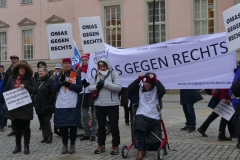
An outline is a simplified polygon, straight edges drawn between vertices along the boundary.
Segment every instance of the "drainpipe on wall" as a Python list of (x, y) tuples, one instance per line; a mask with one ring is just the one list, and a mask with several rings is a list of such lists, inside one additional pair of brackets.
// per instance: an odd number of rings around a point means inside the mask
[(155, 43), (155, 0), (153, 0), (153, 43)]

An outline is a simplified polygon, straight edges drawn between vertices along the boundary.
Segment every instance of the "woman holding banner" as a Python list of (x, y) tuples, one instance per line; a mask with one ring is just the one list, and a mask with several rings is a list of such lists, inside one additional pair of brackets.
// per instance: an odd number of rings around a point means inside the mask
[[(21, 142), (22, 134), (24, 137), (24, 154), (28, 154), (30, 153), (29, 149), (30, 137), (31, 133), (30, 126), (30, 122), (33, 118), (33, 103), (30, 103), (15, 109), (11, 110), (10, 111), (6, 110), (6, 117), (14, 121), (15, 125), (16, 125), (15, 130), (15, 134), (16, 146), (13, 152), (12, 153), (14, 154), (20, 152), (21, 152)], [(37, 83), (33, 77), (32, 76), (33, 72), (30, 66), (25, 62), (22, 62), (15, 64), (13, 68), (12, 69), (12, 75), (9, 79), (4, 90), (7, 91), (17, 88), (24, 88), (29, 92), (30, 96), (31, 94), (36, 95), (38, 92)]]
[[(82, 90), (81, 74), (76, 73), (72, 69), (72, 63), (70, 58), (63, 58), (62, 61), (63, 72), (59, 77), (61, 78), (55, 77), (54, 86), (54, 92), (58, 92), (58, 96), (57, 96), (55, 113), (54, 118), (54, 123), (55, 127), (59, 127), (61, 131), (62, 137), (63, 148), (62, 149), (62, 154), (66, 154), (67, 153), (71, 154), (75, 152), (75, 146), (77, 127), (80, 127), (81, 123), (81, 116), (80, 107), (78, 99), (79, 94)], [(68, 151), (68, 148), (68, 130), (70, 130), (70, 147)]]

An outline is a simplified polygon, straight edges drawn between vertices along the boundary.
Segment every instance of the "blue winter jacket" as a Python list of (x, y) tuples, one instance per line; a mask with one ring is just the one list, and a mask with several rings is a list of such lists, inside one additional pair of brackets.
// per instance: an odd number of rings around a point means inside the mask
[[(79, 103), (79, 99), (76, 106), (76, 108), (55, 108), (54, 119), (54, 125), (57, 127), (61, 127), (76, 126), (80, 126), (81, 124), (81, 111)], [(82, 90), (81, 74), (78, 74), (76, 81), (76, 84), (71, 84), (70, 89), (78, 94), (79, 97), (79, 94)], [(57, 76), (55, 77), (54, 86), (54, 90), (55, 92), (59, 92), (59, 91), (62, 86), (62, 85), (59, 81), (59, 77)]]

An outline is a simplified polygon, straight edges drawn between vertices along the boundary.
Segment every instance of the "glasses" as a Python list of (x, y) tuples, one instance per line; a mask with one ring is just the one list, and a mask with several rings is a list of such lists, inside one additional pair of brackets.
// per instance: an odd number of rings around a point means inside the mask
[(88, 59), (82, 59), (82, 61), (88, 61)]

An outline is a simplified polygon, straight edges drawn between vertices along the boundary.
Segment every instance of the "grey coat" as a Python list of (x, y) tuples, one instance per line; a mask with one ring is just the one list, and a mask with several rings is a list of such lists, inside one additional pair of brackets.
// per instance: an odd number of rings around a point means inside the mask
[[(113, 106), (120, 105), (120, 102), (118, 96), (118, 92), (120, 92), (122, 88), (121, 83), (119, 77), (119, 76), (116, 72), (113, 74), (109, 74), (109, 75), (105, 80), (103, 88), (101, 89), (99, 93), (99, 97), (95, 100), (94, 105), (97, 106)], [(89, 87), (88, 86), (89, 92), (91, 92), (98, 89), (96, 87), (98, 80), (99, 82), (100, 78), (104, 78), (104, 76), (102, 76), (99, 72), (99, 74), (96, 79), (94, 77), (93, 79)], [(107, 65), (109, 70), (112, 72), (111, 67), (108, 60), (105, 58), (104, 58), (99, 61), (104, 61)]]

